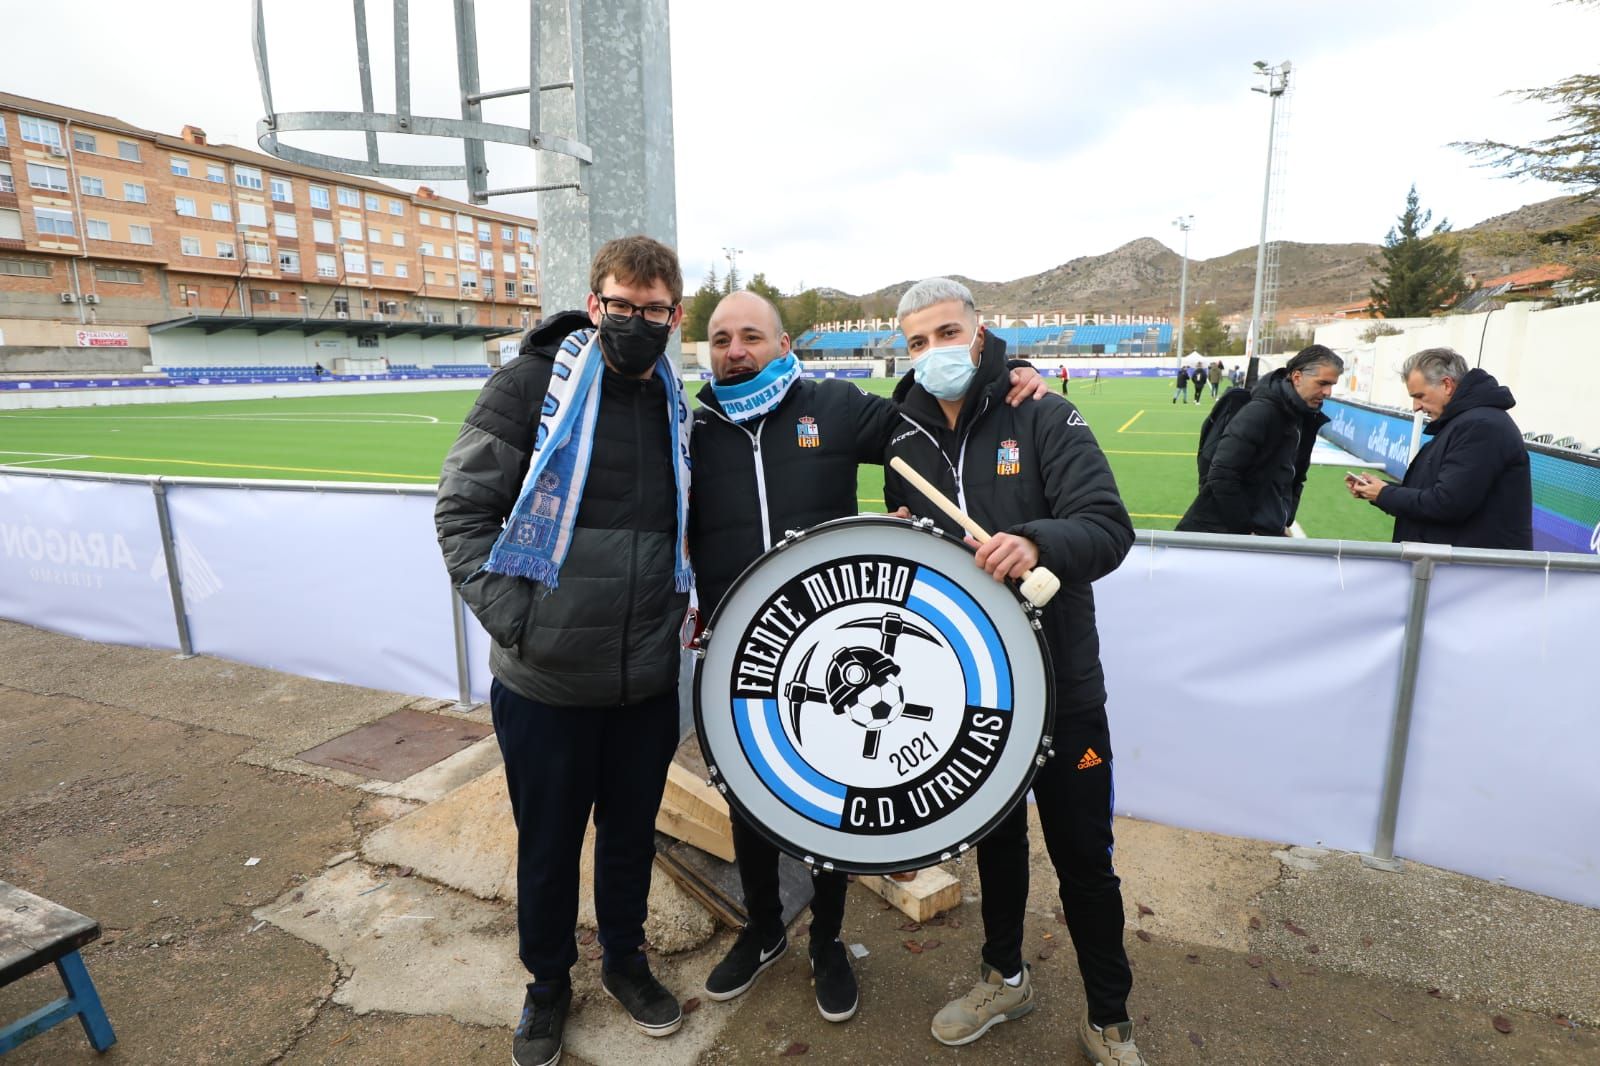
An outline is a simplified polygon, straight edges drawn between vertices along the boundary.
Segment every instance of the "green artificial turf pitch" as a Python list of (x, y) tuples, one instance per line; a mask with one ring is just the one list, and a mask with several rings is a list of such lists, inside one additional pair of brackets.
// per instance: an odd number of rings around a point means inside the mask
[[(0, 463), (34, 467), (182, 476), (431, 484), (476, 393), (454, 391), (137, 405), (0, 412)], [(1114, 379), (1098, 383), (1073, 382), (1071, 395), (1106, 451), (1136, 528), (1171, 529), (1195, 495), (1195, 457), (1199, 427), (1211, 404), (1171, 404), (1172, 386), (1162, 379)], [(1298, 518), (1308, 536), (1345, 539), (1389, 540), (1392, 521), (1367, 504), (1351, 499), (1342, 484), (1343, 468), (1312, 467)], [(881, 510), (882, 469), (864, 465), (858, 478), (862, 510)], [(864, 384), (875, 393), (887, 394), (893, 382), (876, 378)]]

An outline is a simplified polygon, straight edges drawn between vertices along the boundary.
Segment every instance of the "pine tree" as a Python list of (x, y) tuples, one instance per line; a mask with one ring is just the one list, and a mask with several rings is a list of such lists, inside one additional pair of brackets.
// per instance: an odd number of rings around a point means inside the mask
[[(1208, 357), (1226, 354), (1225, 350), (1228, 340), (1228, 330), (1222, 325), (1215, 303), (1200, 304), (1186, 327), (1185, 344), (1192, 351), (1197, 351)], [(1188, 356), (1189, 352), (1179, 352), (1178, 357)]]
[(714, 264), (704, 282), (687, 302), (681, 329), (683, 340), (693, 342), (707, 340), (709, 320), (723, 294)]
[(1379, 255), (1369, 260), (1369, 264), (1380, 273), (1372, 281), (1371, 296), (1375, 312), (1386, 318), (1428, 317), (1455, 303), (1467, 290), (1460, 263), (1460, 250), (1452, 240), (1445, 238), (1451, 227), (1445, 219), (1427, 233), (1433, 212), (1421, 209), (1414, 184), (1407, 194), (1405, 210), (1388, 233)]

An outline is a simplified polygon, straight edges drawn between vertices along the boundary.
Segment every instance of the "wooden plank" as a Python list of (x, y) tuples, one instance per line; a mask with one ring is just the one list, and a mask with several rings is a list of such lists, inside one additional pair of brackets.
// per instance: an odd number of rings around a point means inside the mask
[(733, 862), (735, 858), (731, 835), (720, 834), (710, 827), (695, 821), (671, 807), (664, 797), (662, 806), (658, 811), (656, 821), (657, 830), (708, 853), (726, 862)]
[[(732, 929), (740, 929), (749, 920), (743, 904), (743, 894), (737, 866), (714, 857), (690, 845), (657, 832), (655, 840), (656, 860), (662, 871), (693, 897), (705, 905), (712, 915)], [(780, 898), (782, 919), (786, 927), (805, 909), (813, 896), (813, 879), (808, 868), (798, 860), (780, 854), (778, 865)]]
[(668, 779), (656, 820), (656, 829), (692, 845), (727, 862), (734, 860), (731, 825), (727, 804), (721, 794), (684, 767), (672, 762), (668, 769)]
[(963, 899), (959, 880), (941, 866), (918, 870), (911, 881), (899, 881), (886, 877), (864, 875), (857, 878), (860, 884), (886, 900), (914, 921), (924, 922), (959, 905)]
[(102, 935), (99, 923), (71, 910), (0, 880), (0, 986), (7, 984), (84, 946)]

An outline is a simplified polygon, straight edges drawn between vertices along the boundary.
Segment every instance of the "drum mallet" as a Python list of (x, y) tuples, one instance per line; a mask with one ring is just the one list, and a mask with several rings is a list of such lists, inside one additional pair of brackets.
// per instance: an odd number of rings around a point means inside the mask
[[(991, 536), (938, 489), (901, 458), (895, 456), (888, 465), (981, 544), (989, 541)], [(1034, 606), (1042, 608), (1059, 591), (1061, 584), (1059, 578), (1046, 568), (1037, 567), (1024, 574), (1020, 584), (1020, 593)]]

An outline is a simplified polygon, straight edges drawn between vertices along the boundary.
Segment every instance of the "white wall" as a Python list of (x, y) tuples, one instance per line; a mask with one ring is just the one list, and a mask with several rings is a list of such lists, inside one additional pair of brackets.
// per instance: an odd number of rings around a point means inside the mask
[(477, 392), (486, 379), (456, 378), (429, 380), (386, 379), (369, 381), (163, 387), (129, 387), (65, 390), (0, 392), (0, 410), (11, 410), (262, 399), (267, 398), (298, 398), (365, 394), (464, 391)]
[(337, 358), (387, 358), (393, 364), (488, 364), (484, 341), (477, 336), (455, 339), (444, 335), (425, 338), (412, 334), (380, 338), (377, 348), (358, 348), (354, 337), (333, 331), (306, 336), (291, 328), (260, 335), (249, 329), (224, 330), (208, 335), (198, 328), (181, 328), (151, 334), (151, 358), (156, 365), (166, 367), (227, 366), (308, 366), (318, 362), (329, 368)]

